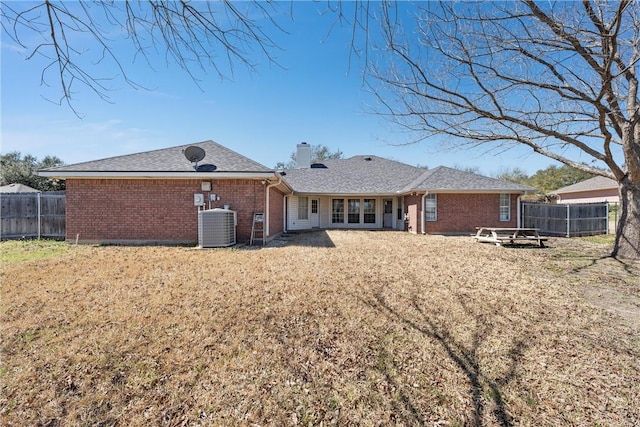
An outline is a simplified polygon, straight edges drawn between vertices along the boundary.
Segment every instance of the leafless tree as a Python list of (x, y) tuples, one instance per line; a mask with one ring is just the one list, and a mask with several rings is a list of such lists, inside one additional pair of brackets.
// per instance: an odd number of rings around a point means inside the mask
[(15, 1), (1, 2), (2, 28), (4, 34), (26, 52), (27, 60), (41, 55), (47, 62), (41, 74), (41, 85), (60, 85), (60, 103), (66, 103), (73, 109), (74, 94), (83, 88), (88, 89), (107, 101), (113, 84), (121, 80), (138, 89), (144, 85), (129, 77), (123, 47), (128, 43), (135, 53), (132, 58), (146, 61), (150, 67), (154, 65), (150, 58), (158, 53), (163, 54), (167, 63), (176, 64), (197, 82), (199, 73), (215, 73), (222, 78), (230, 78), (237, 63), (252, 69), (255, 65), (252, 60), (258, 51), (269, 61), (275, 62), (274, 52), (278, 48), (271, 35), (276, 31), (284, 31), (276, 20), (276, 4), (257, 1), (238, 3), (228, 0), (220, 2), (192, 2), (184, 0), (164, 1), (98, 1), (64, 2), (46, 0), (38, 3)]
[[(389, 1), (377, 3), (358, 1), (352, 4), (328, 0), (327, 12), (336, 14), (336, 22), (346, 21), (353, 27), (352, 52), (362, 56), (368, 64), (368, 81), (381, 104), (380, 113), (418, 135), (416, 141), (439, 141), (438, 135), (460, 143), (492, 147), (501, 150), (512, 145), (528, 146), (536, 152), (576, 168), (615, 179), (620, 185), (621, 213), (613, 255), (640, 259), (640, 110), (637, 71), (640, 54), (640, 6), (637, 2), (617, 1), (538, 3), (527, 0), (500, 3), (470, 2), (423, 3), (411, 9), (411, 15), (402, 15), (403, 6)], [(64, 3), (47, 0), (39, 3), (1, 2), (3, 32), (28, 52), (28, 57), (42, 55), (50, 61), (42, 73), (42, 84), (57, 83), (61, 85), (61, 101), (71, 105), (76, 86), (85, 86), (107, 100), (111, 81), (118, 77), (137, 87), (127, 73), (116, 46), (124, 41), (132, 42), (138, 55), (149, 62), (151, 52), (163, 50), (167, 62), (175, 62), (197, 81), (196, 68), (206, 73), (215, 70), (221, 78), (232, 72), (236, 62), (252, 68), (253, 50), (258, 49), (271, 62), (275, 45), (269, 30), (282, 29), (274, 18), (277, 2), (263, 3), (164, 1), (131, 2), (105, 1)], [(97, 76), (92, 66), (108, 62), (115, 68), (112, 75)], [(373, 31), (381, 30), (385, 44), (374, 47)], [(91, 62), (83, 59), (99, 47)], [(607, 170), (595, 167), (605, 163)]]
[(621, 219), (612, 256), (640, 259), (640, 103), (638, 97), (638, 61), (640, 57), (640, 3), (627, 1), (537, 2), (524, 0), (519, 2), (460, 2), (424, 3), (411, 10), (412, 15), (404, 15), (394, 6), (384, 5), (375, 12), (385, 44), (377, 47), (380, 54), (369, 60), (368, 81), (379, 102), (379, 112), (416, 135), (415, 141), (431, 142), (443, 140), (503, 150), (515, 145), (528, 147), (535, 152), (584, 171), (614, 179), (619, 183), (621, 202)]

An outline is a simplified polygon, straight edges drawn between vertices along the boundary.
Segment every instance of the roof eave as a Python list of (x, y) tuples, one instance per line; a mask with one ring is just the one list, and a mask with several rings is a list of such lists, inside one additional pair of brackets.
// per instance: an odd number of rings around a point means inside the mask
[(379, 197), (394, 197), (398, 196), (398, 193), (374, 192), (363, 192), (345, 193), (329, 192), (299, 191), (293, 190), (292, 195), (310, 196), (314, 196), (333, 197), (331, 196), (340, 197), (360, 197), (364, 196)]
[(527, 194), (536, 190), (512, 189), (439, 189), (435, 188), (431, 189), (426, 189), (422, 188), (418, 189), (403, 190), (397, 194), (403, 195), (407, 194), (416, 193), (435, 193), (446, 194), (444, 193), (453, 194), (458, 194), (462, 193), (467, 194), (506, 194), (504, 193), (513, 194)]
[(233, 179), (267, 179), (272, 178), (276, 175), (273, 171), (257, 172), (238, 171), (230, 172), (168, 172), (142, 171), (128, 172), (105, 171), (39, 171), (37, 175), (45, 177), (65, 179), (70, 178), (101, 179), (152, 179), (156, 178), (175, 179), (222, 179), (226, 178)]
[(558, 196), (584, 193), (588, 193), (598, 191), (618, 191), (620, 190), (616, 187), (605, 187), (601, 188), (595, 188), (583, 190), (578, 190), (557, 192), (553, 192), (550, 194), (555, 195), (560, 195)]
[(289, 195), (293, 194), (293, 188), (284, 180), (282, 178), (279, 174), (275, 174), (275, 176), (272, 176), (271, 179), (276, 179), (276, 181), (268, 181), (268, 185), (273, 187), (277, 189), (283, 193), (287, 195)]

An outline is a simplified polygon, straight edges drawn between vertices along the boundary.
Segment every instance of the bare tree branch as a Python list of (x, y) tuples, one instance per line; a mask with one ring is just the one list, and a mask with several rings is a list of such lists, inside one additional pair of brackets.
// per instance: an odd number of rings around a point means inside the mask
[(47, 0), (35, 5), (19, 3), (2, 3), (2, 31), (25, 51), (27, 60), (40, 56), (48, 59), (41, 76), (41, 85), (60, 87), (60, 98), (57, 103), (65, 102), (78, 114), (74, 107), (74, 96), (78, 87), (88, 88), (104, 100), (109, 100), (109, 93), (119, 80), (137, 89), (145, 88), (131, 78), (123, 65), (128, 58), (122, 56), (122, 50), (116, 51), (116, 46), (128, 41), (135, 51), (131, 58), (141, 57), (149, 66), (153, 66), (152, 53), (163, 52), (167, 66), (176, 65), (186, 72), (196, 84), (213, 69), (219, 78), (232, 78), (237, 63), (253, 71), (255, 52), (270, 62), (278, 64), (274, 53), (279, 48), (271, 35), (285, 30), (276, 20), (277, 4), (258, 1), (239, 3), (226, 0), (222, 2), (192, 2), (180, 0), (160, 1), (100, 1), (67, 3)]
[[(368, 85), (378, 100), (378, 112), (415, 135), (414, 141), (442, 141), (441, 135), (453, 143), (498, 150), (513, 146), (525, 146), (537, 153), (584, 171), (613, 178), (620, 183), (624, 209), (628, 209), (628, 221), (616, 241), (616, 249), (623, 246), (625, 255), (640, 256), (640, 160), (640, 105), (637, 75), (640, 46), (640, 16), (638, 4), (630, 1), (612, 2), (539, 2), (523, 0), (518, 3), (492, 3), (490, 8), (483, 2), (447, 2), (422, 4), (415, 18), (405, 17), (402, 25), (415, 30), (404, 33), (383, 16), (378, 20), (385, 42), (380, 48), (382, 53), (368, 63)], [(600, 169), (603, 162), (609, 170)]]

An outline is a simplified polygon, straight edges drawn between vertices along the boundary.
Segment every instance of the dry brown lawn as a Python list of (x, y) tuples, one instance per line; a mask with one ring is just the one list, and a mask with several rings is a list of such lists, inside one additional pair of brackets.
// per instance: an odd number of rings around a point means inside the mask
[(42, 258), (1, 262), (1, 315), (0, 424), (6, 426), (122, 425), (426, 425), (475, 426), (541, 425), (636, 426), (640, 424), (640, 265), (606, 258), (607, 246), (578, 239), (550, 239), (549, 248), (504, 248), (476, 243), (469, 237), (423, 236), (391, 232), (330, 231), (294, 236), (265, 248), (200, 250), (182, 247), (73, 247)]

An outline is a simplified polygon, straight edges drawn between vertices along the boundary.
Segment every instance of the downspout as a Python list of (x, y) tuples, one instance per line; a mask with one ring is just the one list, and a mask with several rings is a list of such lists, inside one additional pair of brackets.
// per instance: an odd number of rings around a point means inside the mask
[(271, 184), (266, 187), (266, 196), (265, 229), (265, 239), (269, 237), (270, 235), (269, 229), (270, 219), (270, 201), (269, 192), (270, 188), (271, 188), (278, 185), (282, 183), (282, 179), (280, 176), (278, 180), (276, 183)]
[(286, 194), (283, 198), (283, 233), (287, 233), (287, 201), (289, 196), (287, 195)]
[(520, 220), (522, 219), (521, 212), (521, 195), (518, 195), (517, 200), (517, 222), (516, 226), (517, 228), (521, 228), (522, 221)]
[(428, 195), (428, 191), (425, 191), (424, 195), (422, 197), (421, 206), (422, 204), (421, 215), (421, 225), (420, 230), (421, 228), (421, 234), (425, 235), (426, 233), (425, 227), (426, 221), (426, 196)]

